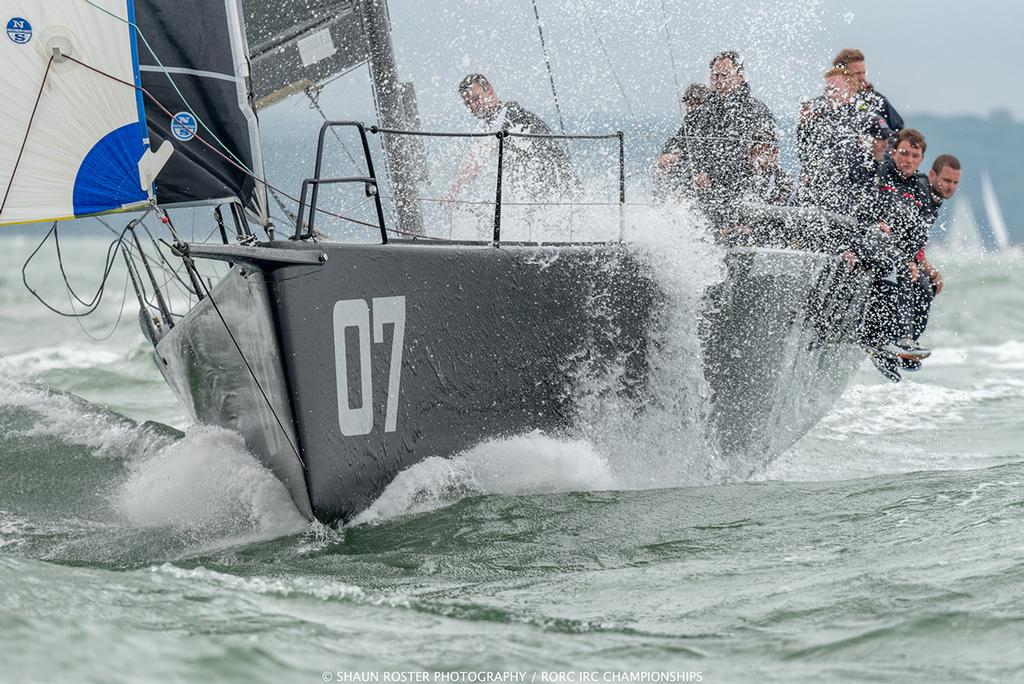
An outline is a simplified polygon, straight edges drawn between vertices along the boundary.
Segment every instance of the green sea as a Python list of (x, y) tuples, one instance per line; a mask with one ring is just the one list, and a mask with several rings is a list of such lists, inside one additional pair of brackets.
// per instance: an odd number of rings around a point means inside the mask
[[(153, 364), (122, 269), (115, 268), (98, 313), (80, 322), (54, 315), (34, 300), (22, 284), (21, 266), (41, 234), (5, 239), (0, 266), (0, 681), (16, 682), (604, 681), (691, 682), (1024, 682), (1024, 385), (1024, 260), (1020, 255), (967, 259), (934, 254), (947, 279), (925, 341), (937, 351), (920, 372), (893, 386), (866, 361), (834, 409), (814, 430), (749, 481), (675, 486), (618, 477), (633, 462), (691, 471), (711, 456), (698, 445), (656, 426), (627, 452), (592, 441), (529, 432), (421, 464), (403, 473), (374, 506), (348, 526), (334, 529), (308, 523), (296, 512), (283, 486), (248, 454), (238, 434), (192, 424)], [(82, 293), (96, 287), (107, 241), (81, 237), (63, 242), (70, 279)], [(50, 251), (28, 269), (28, 281), (55, 307), (70, 308)]]

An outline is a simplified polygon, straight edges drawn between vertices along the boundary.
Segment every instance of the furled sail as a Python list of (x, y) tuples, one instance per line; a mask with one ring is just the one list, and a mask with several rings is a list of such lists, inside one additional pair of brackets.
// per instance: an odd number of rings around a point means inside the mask
[(368, 61), (367, 42), (355, 0), (305, 0), (283, 3), (276, 0), (243, 0), (252, 72), (252, 89), (258, 107), (266, 106)]
[(142, 85), (153, 98), (146, 97), (145, 107), (153, 146), (169, 140), (177, 150), (156, 182), (157, 200), (164, 206), (211, 204), (240, 200), (250, 214), (263, 224), (267, 216), (266, 188), (258, 179), (264, 178), (256, 115), (251, 103), (245, 27), (242, 23), (241, 0), (211, 0), (199, 3), (185, 3), (167, 0), (135, 0), (139, 41), (138, 49)]
[(0, 116), (0, 224), (66, 219), (138, 207), (148, 201), (152, 174), (146, 167), (148, 159), (146, 121), (139, 92), (131, 85), (139, 82), (138, 64), (135, 58), (132, 0), (4, 0), (2, 7), (5, 34), (0, 40), (0, 92), (4, 93)]

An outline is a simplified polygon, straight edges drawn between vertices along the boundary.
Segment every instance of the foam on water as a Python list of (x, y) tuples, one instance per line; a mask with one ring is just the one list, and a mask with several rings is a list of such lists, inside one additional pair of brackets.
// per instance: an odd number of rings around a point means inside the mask
[(61, 369), (82, 369), (115, 363), (123, 358), (122, 354), (110, 350), (85, 348), (80, 346), (63, 345), (54, 347), (46, 347), (0, 357), (0, 374), (7, 377), (29, 378), (46, 371)]
[(99, 457), (126, 458), (132, 454), (148, 452), (165, 446), (171, 440), (166, 434), (137, 423), (125, 417), (87, 402), (73, 395), (54, 391), (37, 386), (14, 382), (0, 375), (0, 394), (3, 398), (0, 407), (14, 407), (29, 410), (36, 417), (29, 426), (9, 432), (5, 436), (25, 438), (56, 437), (65, 442), (88, 447)]
[(183, 439), (153, 453), (145, 454), (129, 463), (127, 475), (114, 495), (115, 507), (133, 527), (164, 527), (201, 531), (205, 536), (252, 532), (266, 538), (303, 532), (309, 524), (294, 506), (284, 485), (248, 452), (239, 434), (219, 428), (197, 427), (190, 430)]
[(367, 595), (360, 587), (328, 579), (317, 579), (301, 577), (291, 578), (249, 577), (241, 577), (200, 567), (186, 569), (167, 563), (149, 568), (155, 578), (167, 577), (176, 580), (181, 580), (190, 584), (199, 583), (211, 585), (237, 592), (287, 597), (296, 596), (307, 596), (323, 600), (337, 600), (360, 601), (366, 599)]
[[(247, 451), (239, 435), (219, 428), (194, 427), (184, 435), (154, 424), (142, 425), (71, 395), (1, 379), (0, 413), (12, 421), (2, 438), (18, 448), (8, 453), (4, 465), (13, 483), (55, 481), (55, 488), (38, 488), (30, 504), (42, 517), (6, 510), (0, 518), (0, 545), (22, 545), (33, 540), (43, 540), (39, 555), (73, 556), (80, 551), (70, 547), (57, 551), (44, 541), (88, 536), (92, 546), (117, 545), (117, 554), (131, 553), (124, 535), (149, 530), (157, 533), (156, 543), (152, 534), (143, 534), (138, 552), (143, 557), (217, 548), (305, 532), (310, 525), (294, 506), (285, 487)], [(6, 490), (3, 500), (17, 503), (20, 493)], [(47, 445), (56, 440), (65, 447), (55, 450)], [(55, 497), (50, 503), (38, 497)]]
[(400, 515), (430, 510), (453, 503), (467, 496), (493, 494), (512, 495), (613, 489), (618, 487), (605, 457), (600, 454), (587, 441), (559, 439), (535, 431), (530, 433), (504, 439), (490, 440), (452, 458), (433, 457), (414, 465), (399, 474), (376, 501), (352, 522), (356, 524), (391, 518)]

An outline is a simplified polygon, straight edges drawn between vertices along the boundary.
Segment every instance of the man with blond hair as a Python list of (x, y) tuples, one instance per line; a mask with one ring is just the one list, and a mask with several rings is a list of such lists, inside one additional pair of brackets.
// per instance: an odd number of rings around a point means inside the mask
[(828, 211), (849, 215), (853, 213), (858, 202), (866, 167), (870, 166), (871, 160), (867, 137), (872, 120), (869, 115), (856, 109), (853, 103), (858, 90), (858, 80), (841, 67), (834, 67), (825, 73), (824, 94), (802, 104), (797, 136), (801, 175), (801, 194), (803, 201), (814, 204)]
[(857, 78), (859, 85), (856, 106), (870, 115), (883, 118), (887, 126), (894, 132), (898, 132), (904, 128), (904, 120), (892, 105), (889, 99), (876, 90), (867, 77), (865, 56), (861, 50), (853, 48), (845, 48), (840, 51), (833, 60), (833, 66), (844, 68), (851, 74)]

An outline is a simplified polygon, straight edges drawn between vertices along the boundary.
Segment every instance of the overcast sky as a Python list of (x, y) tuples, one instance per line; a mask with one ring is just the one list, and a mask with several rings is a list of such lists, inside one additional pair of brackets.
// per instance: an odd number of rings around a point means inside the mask
[[(672, 115), (678, 111), (676, 83), (707, 82), (707, 59), (721, 49), (738, 49), (744, 54), (754, 92), (768, 103), (779, 118), (794, 115), (801, 100), (819, 93), (822, 73), (839, 47), (858, 47), (868, 55), (868, 76), (909, 120), (916, 113), (985, 115), (996, 109), (1009, 109), (1017, 120), (1024, 120), (1024, 89), (1017, 55), (1024, 4), (1004, 1), (866, 1), (770, 0), (758, 3), (723, 0), (537, 0), (563, 112), (569, 126), (584, 127), (591, 112), (618, 115), (626, 119)], [(464, 74), (477, 71), (487, 74), (505, 99), (516, 99), (553, 121), (555, 113), (531, 0), (390, 0), (394, 39), (402, 79), (414, 81), (425, 127), (471, 125), (453, 87)], [(364, 68), (331, 85), (322, 100), (330, 115), (373, 119)], [(272, 122), (304, 106), (293, 102), (266, 112)]]

